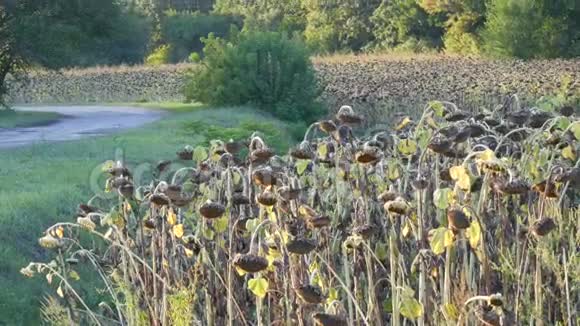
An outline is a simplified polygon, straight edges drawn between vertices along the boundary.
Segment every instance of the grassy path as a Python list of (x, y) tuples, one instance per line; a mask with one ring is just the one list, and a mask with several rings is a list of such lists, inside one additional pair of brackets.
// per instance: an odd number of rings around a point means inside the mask
[[(37, 245), (37, 240), (48, 226), (58, 221), (76, 220), (75, 212), (78, 204), (87, 200), (91, 195), (91, 173), (98, 171), (98, 164), (113, 158), (121, 152), (130, 166), (150, 166), (163, 159), (174, 159), (176, 151), (187, 145), (206, 144), (209, 139), (220, 138), (224, 140), (245, 138), (255, 131), (261, 131), (268, 135), (267, 142), (280, 151), (286, 151), (292, 140), (287, 125), (248, 108), (225, 108), (215, 109), (167, 104), (158, 106), (175, 112), (161, 120), (120, 134), (60, 143), (34, 145), (16, 149), (0, 149), (0, 156), (0, 242), (0, 325), (36, 325), (40, 323), (39, 303), (48, 284), (44, 278), (25, 279), (18, 271), (30, 261), (45, 259), (46, 252)], [(91, 287), (91, 282), (87, 282), (87, 276), (81, 271), (81, 293), (86, 293), (82, 288)], [(89, 298), (93, 302), (99, 298)]]
[(61, 117), (58, 113), (50, 112), (25, 112), (8, 110), (4, 110), (0, 109), (0, 128), (15, 128), (26, 127), (41, 126), (50, 124), (56, 121)]

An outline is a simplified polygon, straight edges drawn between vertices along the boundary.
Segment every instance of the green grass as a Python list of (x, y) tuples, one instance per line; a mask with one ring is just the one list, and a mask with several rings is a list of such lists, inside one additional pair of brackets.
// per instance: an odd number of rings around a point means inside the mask
[(146, 108), (156, 109), (160, 109), (173, 112), (190, 112), (207, 108), (199, 103), (193, 103), (171, 102), (133, 102), (131, 103), (122, 103), (106, 104), (109, 105), (125, 105), (141, 107)]
[[(153, 164), (159, 160), (176, 158), (175, 152), (185, 145), (207, 144), (208, 140), (216, 137), (224, 140), (245, 138), (255, 131), (261, 131), (270, 135), (265, 140), (280, 152), (285, 152), (293, 141), (287, 124), (247, 108), (225, 108), (219, 109), (199, 108), (192, 111), (190, 106), (189, 112), (184, 108), (158, 122), (120, 134), (71, 142), (36, 145), (18, 149), (0, 150), (0, 231), (0, 294), (0, 325), (39, 325), (39, 303), (47, 286), (44, 278), (25, 279), (18, 271), (31, 260), (38, 261), (45, 259), (51, 255), (37, 245), (37, 239), (47, 227), (58, 221), (76, 221), (75, 213), (77, 205), (91, 197), (90, 177), (100, 163), (115, 158), (115, 153), (122, 152), (130, 166)], [(84, 288), (81, 293), (87, 293), (92, 283), (81, 273)]]
[(59, 119), (60, 115), (58, 113), (50, 112), (34, 112), (20, 111), (4, 110), (0, 109), (0, 128), (30, 127), (48, 124)]

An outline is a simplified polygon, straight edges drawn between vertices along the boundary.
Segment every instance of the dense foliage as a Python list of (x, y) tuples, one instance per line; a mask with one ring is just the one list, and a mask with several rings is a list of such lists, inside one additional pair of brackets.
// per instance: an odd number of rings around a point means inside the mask
[(193, 69), (190, 78), (190, 82), (185, 89), (185, 94), (188, 99), (214, 105), (240, 105), (251, 104), (284, 120), (303, 122), (313, 121), (320, 113), (320, 105), (315, 101), (319, 94), (314, 69), (311, 63), (307, 49), (300, 41), (288, 38), (284, 33), (272, 32), (244, 31), (232, 37), (231, 42), (211, 35), (204, 40), (204, 58), (201, 64)]
[[(334, 119), (315, 122), (299, 144), (282, 157), (259, 134), (228, 140), (229, 135), (209, 141), (205, 146), (184, 146), (175, 159), (133, 169), (123, 161), (103, 163), (100, 185), (106, 190), (78, 206), (77, 215), (48, 227), (38, 241), (54, 257), (45, 262), (34, 261), (20, 269), (23, 275), (47, 281), (53, 292), (44, 299), (43, 318), (51, 324), (146, 325), (394, 325), (540, 325), (573, 325), (578, 301), (579, 263), (578, 199), (580, 186), (580, 123), (573, 107), (522, 108), (514, 96), (499, 106), (472, 113), (460, 110), (450, 102), (429, 102), (420, 120), (404, 116), (391, 130), (363, 131), (358, 127), (362, 119), (350, 106), (342, 107)], [(92, 306), (80, 289), (86, 277), (78, 271), (84, 266), (93, 269), (102, 282), (102, 292), (108, 298)], [(209, 127), (202, 122), (192, 127), (193, 131)]]
[(192, 52), (202, 52), (203, 46), (202, 39), (212, 33), (217, 37), (223, 38), (228, 36), (231, 26), (242, 27), (239, 17), (226, 15), (206, 15), (197, 13), (169, 11), (162, 20), (161, 29), (161, 36), (163, 43), (172, 47), (166, 62), (181, 62), (188, 58)]
[(16, 69), (17, 62), (18, 58), (15, 52), (14, 40), (11, 36), (11, 18), (3, 10), (0, 6), (0, 110), (5, 106), (4, 97), (8, 90), (5, 81), (8, 74)]
[(149, 37), (147, 20), (125, 10), (117, 1), (111, 0), (98, 1), (86, 0), (75, 1), (59, 0), (43, 1), (27, 0), (17, 2), (12, 12), (15, 18), (13, 32), (22, 51), (30, 62), (48, 67), (85, 66), (141, 62), (145, 54), (147, 42)]
[(259, 25), (263, 28), (287, 31), (288, 24), (283, 24), (283, 20), (292, 20), (292, 33), (302, 36), (311, 48), (319, 52), (354, 51), (381, 49), (399, 50), (415, 52), (438, 51), (466, 54), (487, 54), (520, 58), (571, 56), (579, 55), (580, 8), (571, 1), (467, 0), (436, 1), (432, 0), (353, 1), (294, 0), (283, 4), (266, 0), (246, 1), (240, 0), (216, 0), (216, 11), (245, 16), (249, 26), (256, 26), (255, 22), (266, 22)]
[(519, 57), (524, 58), (543, 57), (576, 56), (580, 55), (580, 31), (579, 27), (580, 13), (580, 7), (568, 1), (541, 1), (525, 0), (521, 1), (497, 0), (492, 2), (486, 27), (483, 36), (488, 52), (506, 57)]

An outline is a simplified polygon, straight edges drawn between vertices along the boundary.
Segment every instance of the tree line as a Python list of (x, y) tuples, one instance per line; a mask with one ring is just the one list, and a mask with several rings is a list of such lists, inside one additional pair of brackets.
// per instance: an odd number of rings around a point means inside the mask
[[(580, 4), (573, 0), (288, 0), (282, 1), (260, 0), (6, 0), (0, 6), (0, 81), (4, 80), (9, 71), (24, 66), (40, 66), (52, 68), (126, 64), (178, 62), (196, 58), (204, 53), (202, 39), (211, 33), (219, 37), (227, 37), (231, 29), (275, 31), (303, 41), (313, 53), (386, 51), (458, 53), (464, 55), (487, 55), (503, 57), (534, 58), (571, 57), (580, 55)], [(0, 85), (0, 93), (4, 90), (3, 81)]]

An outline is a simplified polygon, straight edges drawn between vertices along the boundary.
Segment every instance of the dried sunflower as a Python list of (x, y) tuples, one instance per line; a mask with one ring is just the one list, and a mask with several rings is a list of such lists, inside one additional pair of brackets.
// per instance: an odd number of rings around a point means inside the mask
[(247, 273), (256, 273), (265, 270), (268, 266), (268, 261), (266, 258), (253, 254), (241, 254), (237, 253), (233, 260), (234, 265), (242, 270)]
[(207, 200), (204, 204), (200, 206), (199, 211), (202, 216), (209, 219), (219, 218), (223, 215), (225, 211), (225, 207), (221, 204), (210, 200)]
[(304, 302), (312, 304), (318, 304), (323, 303), (325, 299), (326, 299), (321, 290), (318, 286), (307, 284), (308, 285), (303, 285), (295, 287), (294, 290), (296, 293)]

